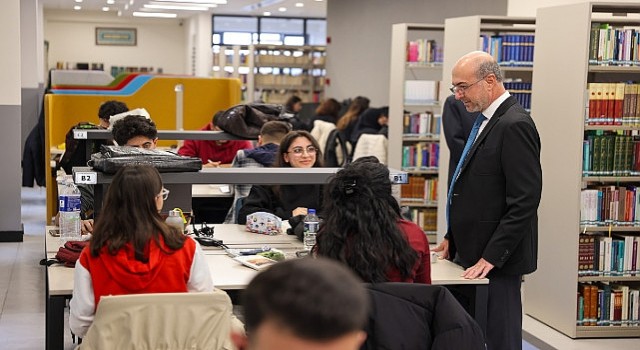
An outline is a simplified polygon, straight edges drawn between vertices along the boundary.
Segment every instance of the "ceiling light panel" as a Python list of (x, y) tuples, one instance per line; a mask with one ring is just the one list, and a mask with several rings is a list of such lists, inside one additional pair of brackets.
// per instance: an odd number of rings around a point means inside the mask
[(152, 9), (169, 10), (193, 11), (207, 11), (209, 8), (205, 6), (197, 6), (183, 5), (185, 6), (179, 5), (162, 5), (150, 4), (146, 4), (145, 3), (144, 8)]

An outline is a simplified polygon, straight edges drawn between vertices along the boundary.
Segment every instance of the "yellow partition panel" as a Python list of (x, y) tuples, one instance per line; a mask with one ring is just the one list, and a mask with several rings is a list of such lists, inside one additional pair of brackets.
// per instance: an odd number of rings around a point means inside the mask
[[(61, 94), (54, 93), (45, 95), (45, 133), (47, 208), (47, 221), (56, 213), (57, 188), (53, 171), (50, 164), (51, 148), (64, 143), (66, 134), (70, 128), (80, 122), (86, 121), (95, 123), (99, 122), (97, 114), (100, 105), (106, 100), (117, 100), (126, 103), (130, 109), (145, 108), (160, 130), (176, 130), (176, 110), (177, 98), (176, 87), (181, 85), (183, 106), (183, 129), (188, 130), (197, 130), (210, 121), (216, 112), (240, 103), (241, 97), (241, 83), (238, 79), (222, 78), (198, 78), (192, 77), (154, 76), (132, 93), (128, 95), (122, 95), (120, 91), (96, 90), (94, 95), (85, 89), (76, 94), (71, 90), (66, 90)], [(165, 146), (175, 144), (175, 141), (165, 140), (158, 144)]]

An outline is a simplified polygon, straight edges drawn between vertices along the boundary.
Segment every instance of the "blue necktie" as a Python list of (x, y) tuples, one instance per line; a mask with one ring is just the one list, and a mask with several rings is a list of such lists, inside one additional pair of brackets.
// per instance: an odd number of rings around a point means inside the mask
[(449, 225), (449, 210), (451, 203), (454, 185), (461, 170), (462, 165), (477, 136), (480, 127), (483, 122), (487, 119), (483, 114), (479, 114), (474, 123), (460, 158), (452, 178), (449, 189), (447, 199), (447, 206), (446, 208), (447, 222)]

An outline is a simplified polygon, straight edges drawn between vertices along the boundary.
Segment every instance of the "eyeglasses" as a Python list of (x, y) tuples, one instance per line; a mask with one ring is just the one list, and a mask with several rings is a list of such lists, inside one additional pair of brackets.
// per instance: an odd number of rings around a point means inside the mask
[(167, 200), (168, 197), (170, 192), (168, 189), (164, 188), (162, 188), (162, 191), (156, 196), (162, 197), (163, 200)]
[(465, 91), (474, 85), (483, 80), (487, 77), (486, 76), (484, 77), (483, 77), (477, 81), (469, 85), (459, 85), (453, 86), (450, 88), (449, 89), (453, 94), (464, 93), (465, 93)]
[(286, 153), (292, 153), (298, 156), (302, 155), (305, 152), (310, 155), (315, 154), (316, 154), (317, 150), (317, 148), (313, 146), (307, 146), (306, 149), (302, 147), (295, 147), (290, 151)]

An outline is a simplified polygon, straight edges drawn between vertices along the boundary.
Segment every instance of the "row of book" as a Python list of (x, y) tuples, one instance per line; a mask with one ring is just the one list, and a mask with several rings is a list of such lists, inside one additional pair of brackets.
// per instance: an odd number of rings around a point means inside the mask
[(403, 117), (403, 135), (429, 136), (438, 136), (440, 133), (441, 119), (441, 115), (430, 112), (425, 112), (412, 114), (406, 113)]
[(420, 176), (410, 176), (408, 184), (401, 184), (401, 200), (411, 202), (418, 204), (437, 203), (437, 190), (438, 178), (427, 178)]
[(627, 285), (600, 283), (593, 284), (579, 283), (577, 295), (577, 325), (582, 326), (636, 326), (640, 325), (640, 293), (638, 289)]
[(439, 46), (435, 40), (423, 39), (416, 40), (407, 42), (407, 55), (406, 62), (427, 63), (433, 63), (437, 62), (441, 63), (443, 60), (443, 49)]
[(533, 57), (535, 38), (533, 34), (507, 34), (505, 35), (493, 35), (495, 36), (483, 35), (480, 36), (480, 43), (482, 50), (492, 55), (501, 65), (514, 66), (533, 66)]
[(439, 98), (439, 81), (423, 80), (405, 80), (404, 101), (404, 105), (424, 105), (437, 103)]
[(612, 132), (590, 131), (583, 142), (583, 176), (630, 176), (640, 174), (640, 136), (637, 136), (637, 132), (625, 131)]
[(636, 226), (640, 225), (640, 188), (635, 186), (611, 186), (602, 186), (595, 188), (589, 188), (581, 191), (581, 225), (607, 225), (630, 226)]
[(408, 212), (411, 221), (418, 225), (423, 231), (435, 232), (437, 229), (437, 210), (429, 208), (411, 208)]
[(615, 26), (605, 23), (593, 23), (591, 27), (589, 51), (589, 64), (596, 64), (625, 65), (640, 65), (640, 28), (627, 28), (620, 26)]
[(530, 110), (531, 106), (531, 100), (532, 86), (531, 82), (514, 81), (510, 82), (505, 81), (504, 84), (505, 89), (509, 91), (511, 95), (515, 97), (518, 101), (525, 109)]
[(432, 142), (419, 142), (414, 144), (405, 146), (402, 147), (403, 154), (402, 163), (402, 170), (408, 171), (415, 170), (437, 170), (439, 162), (439, 144)]
[(619, 125), (640, 126), (640, 84), (624, 82), (618, 83), (588, 83), (588, 110), (586, 123), (589, 125)]
[(638, 250), (640, 243), (640, 237), (638, 236), (616, 234), (612, 237), (601, 233), (595, 233), (591, 234), (580, 234), (579, 239), (578, 270), (578, 276), (640, 276), (640, 257)]

